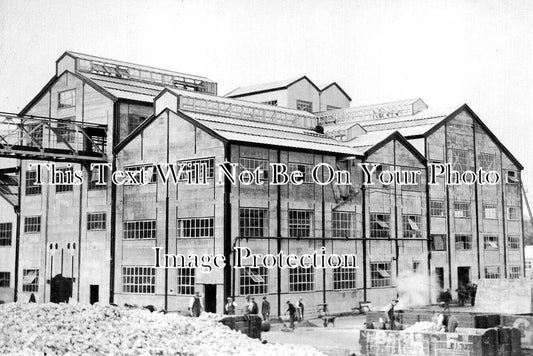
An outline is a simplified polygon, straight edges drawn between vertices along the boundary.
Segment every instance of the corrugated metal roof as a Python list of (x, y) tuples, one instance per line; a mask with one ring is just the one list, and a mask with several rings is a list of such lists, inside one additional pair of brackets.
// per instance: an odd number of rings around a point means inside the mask
[[(398, 130), (420, 126), (433, 126), (438, 123), (456, 110), (457, 106), (452, 108), (436, 109), (426, 109), (414, 115), (393, 118), (372, 120), (359, 122), (359, 123), (366, 131)], [(411, 131), (416, 131), (416, 128)]]
[(152, 85), (148, 83), (141, 83), (119, 78), (105, 77), (88, 73), (80, 72), (79, 74), (89, 79), (113, 95), (118, 98), (146, 102), (151, 104), (153, 100), (164, 88), (163, 86)]
[(224, 96), (228, 97), (236, 96), (269, 90), (273, 90), (279, 88), (283, 88), (300, 79), (304, 77), (302, 76), (298, 77), (282, 80), (265, 83), (258, 84), (249, 86), (239, 87), (231, 91)]

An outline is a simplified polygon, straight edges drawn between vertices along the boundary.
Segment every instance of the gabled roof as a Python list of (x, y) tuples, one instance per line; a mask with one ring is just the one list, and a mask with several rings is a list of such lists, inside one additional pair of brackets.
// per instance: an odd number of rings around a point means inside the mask
[[(426, 159), (406, 138), (397, 131), (395, 131), (387, 135), (380, 133), (374, 132), (362, 136), (370, 136), (363, 140), (359, 141), (359, 144), (372, 144), (369, 146), (365, 146), (368, 147), (364, 150), (365, 158), (377, 151), (391, 141), (396, 140), (403, 144), (419, 161), (421, 163), (425, 166)], [(351, 141), (357, 141), (358, 137), (357, 139)]]
[(342, 89), (342, 87), (335, 82), (333, 82), (329, 84), (324, 86), (319, 86), (321, 87), (320, 92), (324, 92), (325, 91), (329, 88), (333, 86), (336, 86), (346, 98), (350, 101), (352, 100), (350, 96)]
[(243, 87), (239, 87), (231, 91), (224, 96), (234, 98), (251, 95), (263, 93), (280, 90), (286, 89), (296, 83), (302, 80), (307, 80), (317, 91), (321, 90), (306, 76), (302, 76), (300, 77), (294, 78), (271, 82), (265, 83), (249, 86)]

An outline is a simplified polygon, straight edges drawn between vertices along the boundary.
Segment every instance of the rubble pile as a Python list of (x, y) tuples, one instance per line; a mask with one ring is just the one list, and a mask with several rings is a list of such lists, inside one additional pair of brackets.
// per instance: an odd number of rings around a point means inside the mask
[(43, 354), (50, 355), (72, 354), (103, 355), (115, 354), (126, 355), (180, 355), (184, 356), (221, 355), (294, 355), (323, 356), (323, 354), (310, 347), (298, 345), (263, 344), (258, 340), (251, 339), (239, 332), (234, 331), (210, 318), (191, 318), (172, 313), (164, 314), (141, 309), (135, 309), (100, 305), (62, 304), (31, 304), (11, 303), (0, 305), (0, 354), (23, 355)]
[(424, 322), (418, 322), (404, 330), (404, 331), (411, 332), (427, 332), (432, 333), (439, 332), (440, 330), (439, 326), (436, 324), (432, 322), (426, 321), (422, 321)]

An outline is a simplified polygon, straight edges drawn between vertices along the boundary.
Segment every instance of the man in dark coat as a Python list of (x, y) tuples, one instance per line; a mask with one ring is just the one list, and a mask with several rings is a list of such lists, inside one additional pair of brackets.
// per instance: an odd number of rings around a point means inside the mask
[(267, 321), (269, 320), (270, 312), (270, 304), (268, 301), (266, 296), (263, 297), (262, 308), (262, 312), (263, 320)]
[(398, 299), (393, 299), (391, 303), (387, 306), (384, 312), (385, 321), (390, 324), (390, 330), (394, 330), (395, 328), (395, 307), (398, 303)]
[(257, 315), (259, 312), (258, 305), (255, 301), (255, 298), (252, 297), (251, 299), (252, 307), (250, 313), (251, 314)]
[(294, 323), (296, 319), (296, 307), (289, 301), (287, 301), (288, 307), (288, 308), (285, 314), (289, 313), (290, 319), (290, 326), (294, 331)]
[(443, 308), (445, 312), (450, 310), (449, 307), (449, 305), (452, 300), (452, 296), (449, 289), (447, 289), (441, 293), (440, 298), (439, 298), (441, 303), (443, 304)]
[(199, 317), (203, 308), (202, 302), (200, 298), (199, 292), (196, 292), (194, 296), (191, 299), (190, 303), (189, 308), (193, 317)]

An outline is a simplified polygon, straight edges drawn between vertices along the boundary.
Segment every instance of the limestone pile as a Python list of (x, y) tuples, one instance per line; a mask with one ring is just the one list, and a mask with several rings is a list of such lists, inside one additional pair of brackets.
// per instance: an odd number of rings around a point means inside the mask
[(441, 331), (438, 325), (432, 322), (426, 321), (422, 321), (424, 322), (418, 322), (403, 331), (410, 332), (427, 332), (432, 333)]
[(263, 344), (258, 340), (251, 339), (239, 332), (234, 331), (210, 318), (191, 318), (172, 313), (167, 314), (153, 313), (147, 310), (98, 305), (60, 304), (31, 304), (12, 303), (0, 305), (0, 355), (171, 355), (192, 356), (215, 355), (290, 355), (323, 356), (323, 354), (310, 347), (298, 345)]

